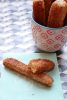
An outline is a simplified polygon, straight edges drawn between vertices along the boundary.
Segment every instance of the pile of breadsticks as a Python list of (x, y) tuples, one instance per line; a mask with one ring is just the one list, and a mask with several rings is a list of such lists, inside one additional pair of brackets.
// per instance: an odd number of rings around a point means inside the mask
[(33, 0), (33, 17), (35, 21), (42, 25), (54, 28), (64, 27), (63, 26), (67, 25), (67, 0)]
[(13, 58), (8, 58), (4, 59), (3, 63), (5, 67), (17, 72), (30, 78), (45, 85), (48, 86), (52, 86), (53, 80), (53, 78), (47, 74), (47, 72), (53, 70), (55, 65), (53, 61), (46, 59), (34, 59), (30, 60), (28, 64), (24, 64), (24, 63), (17, 60)]

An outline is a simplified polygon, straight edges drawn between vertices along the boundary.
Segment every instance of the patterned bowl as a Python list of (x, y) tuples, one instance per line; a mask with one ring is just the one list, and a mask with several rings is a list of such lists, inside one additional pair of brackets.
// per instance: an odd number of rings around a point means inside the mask
[(52, 28), (44, 26), (43, 26), (39, 24), (35, 21), (32, 19), (32, 32), (33, 38), (38, 48), (47, 52), (54, 52), (61, 49), (63, 47), (67, 40), (67, 26), (59, 28)]

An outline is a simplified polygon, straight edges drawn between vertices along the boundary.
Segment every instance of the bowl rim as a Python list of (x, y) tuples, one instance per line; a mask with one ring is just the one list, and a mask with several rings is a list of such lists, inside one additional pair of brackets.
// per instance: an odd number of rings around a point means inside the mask
[(60, 27), (58, 28), (54, 28), (46, 26), (44, 26), (35, 21), (33, 17), (32, 16), (32, 21), (39, 26), (43, 28), (49, 29), (56, 30), (67, 28), (67, 26)]

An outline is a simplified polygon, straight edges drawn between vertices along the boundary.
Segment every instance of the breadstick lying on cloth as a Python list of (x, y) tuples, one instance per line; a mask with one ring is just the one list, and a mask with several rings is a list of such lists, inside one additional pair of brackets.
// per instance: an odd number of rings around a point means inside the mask
[(33, 74), (29, 68), (28, 66), (21, 62), (13, 58), (8, 58), (3, 61), (4, 66), (19, 73), (31, 78), (32, 79), (33, 79), (47, 86), (51, 86), (53, 82), (53, 80), (49, 75), (45, 73), (39, 74)]
[(50, 27), (59, 28), (57, 27), (62, 27), (64, 25), (64, 21), (67, 11), (67, 3), (63, 0), (56, 0), (56, 1), (52, 3), (49, 14), (48, 19), (48, 26)]
[(32, 72), (35, 73), (39, 73), (51, 71), (53, 68), (54, 70), (54, 67), (55, 65), (53, 61), (46, 59), (34, 59), (30, 60), (30, 61), (28, 65), (30, 66)]
[(44, 0), (33, 0), (33, 16), (34, 20), (40, 24), (45, 25), (45, 7)]

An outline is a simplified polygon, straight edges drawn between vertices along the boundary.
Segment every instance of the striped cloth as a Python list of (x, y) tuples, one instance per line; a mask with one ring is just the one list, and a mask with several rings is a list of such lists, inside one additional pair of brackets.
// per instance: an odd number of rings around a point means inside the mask
[[(0, 0), (0, 66), (2, 63), (2, 59), (3, 53), (12, 52), (22, 52), (20, 53), (25, 52), (42, 52), (40, 51), (36, 48), (36, 47), (34, 42), (32, 38), (31, 24), (32, 10), (32, 0)], [(64, 92), (64, 96), (65, 100), (67, 100), (67, 44), (63, 47), (64, 51), (64, 55), (62, 54), (58, 55), (58, 58), (62, 58), (58, 60), (59, 64), (60, 73), (63, 91)]]
[[(32, 7), (31, 9), (32, 2), (31, 2), (28, 0), (28, 2), (24, 2), (18, 1), (20, 2), (16, 1), (18, 2), (1, 2), (0, 5), (0, 51), (1, 53), (8, 52), (16, 52), (20, 51), (21, 52), (32, 51), (34, 47), (34, 44), (31, 33), (31, 17), (32, 9), (31, 11)], [(25, 43), (25, 47), (24, 45)]]

